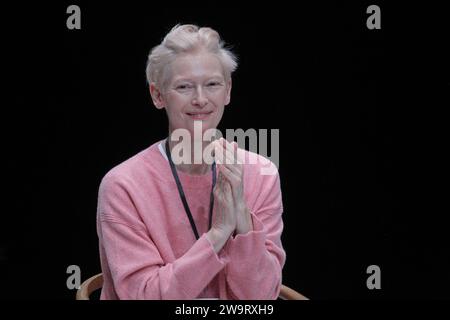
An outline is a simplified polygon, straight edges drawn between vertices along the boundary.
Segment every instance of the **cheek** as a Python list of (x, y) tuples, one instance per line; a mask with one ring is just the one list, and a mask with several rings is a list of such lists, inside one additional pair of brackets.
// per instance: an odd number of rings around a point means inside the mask
[(169, 105), (172, 112), (173, 113), (177, 112), (183, 109), (189, 102), (185, 97), (179, 96), (169, 96), (166, 101), (167, 101), (167, 105)]
[(230, 96), (228, 91), (226, 91), (224, 92), (223, 101), (225, 105), (229, 103), (230, 101)]
[(220, 107), (226, 104), (227, 102), (227, 94), (228, 93), (224, 92), (217, 95), (212, 99), (212, 100), (216, 106), (220, 106)]

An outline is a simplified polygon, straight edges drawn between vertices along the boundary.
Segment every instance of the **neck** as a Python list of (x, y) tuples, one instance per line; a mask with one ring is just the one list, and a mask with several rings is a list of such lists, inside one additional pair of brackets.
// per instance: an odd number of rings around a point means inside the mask
[[(198, 142), (196, 143), (201, 145), (201, 148), (194, 148), (194, 142), (193, 140), (189, 142), (191, 147), (190, 163), (175, 164), (176, 169), (182, 172), (193, 175), (201, 175), (205, 174), (211, 170), (211, 165), (204, 162), (203, 155), (203, 150), (208, 146), (210, 142), (206, 141)], [(184, 143), (184, 141), (176, 142), (170, 140), (170, 134), (168, 138), (169, 140), (170, 153), (178, 143)], [(195, 156), (196, 154), (198, 159), (202, 159), (200, 163), (194, 163)], [(166, 154), (168, 151), (166, 149)]]

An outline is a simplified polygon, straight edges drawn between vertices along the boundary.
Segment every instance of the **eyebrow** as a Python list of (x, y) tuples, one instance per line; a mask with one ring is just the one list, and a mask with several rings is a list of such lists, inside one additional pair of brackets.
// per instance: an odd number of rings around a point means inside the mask
[[(219, 74), (216, 74), (212, 76), (207, 78), (207, 80), (218, 79), (223, 80), (224, 82), (225, 78), (223, 75)], [(181, 77), (179, 79), (175, 78), (173, 81), (173, 83), (183, 81), (192, 81), (192, 79), (191, 78)]]

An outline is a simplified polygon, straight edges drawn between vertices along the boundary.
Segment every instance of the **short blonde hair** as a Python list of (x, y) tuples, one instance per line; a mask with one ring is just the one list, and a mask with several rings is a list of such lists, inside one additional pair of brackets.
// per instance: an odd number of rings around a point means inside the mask
[(154, 47), (149, 54), (146, 69), (146, 76), (149, 84), (153, 82), (160, 88), (164, 88), (167, 84), (167, 68), (180, 54), (197, 52), (203, 49), (217, 56), (222, 65), (225, 77), (227, 81), (231, 78), (231, 74), (237, 69), (237, 58), (230, 50), (226, 48), (217, 31), (207, 27), (198, 28), (198, 26), (190, 24), (180, 25), (178, 24), (165, 36), (161, 44)]

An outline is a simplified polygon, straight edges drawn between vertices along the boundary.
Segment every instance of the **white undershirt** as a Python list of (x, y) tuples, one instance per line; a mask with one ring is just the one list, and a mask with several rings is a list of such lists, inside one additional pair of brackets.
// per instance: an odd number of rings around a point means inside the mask
[(164, 158), (168, 161), (168, 159), (167, 155), (165, 151), (165, 148), (163, 146), (163, 142), (165, 143), (166, 139), (164, 141), (160, 142), (158, 146), (159, 151), (160, 151)]

